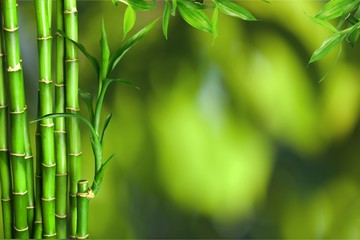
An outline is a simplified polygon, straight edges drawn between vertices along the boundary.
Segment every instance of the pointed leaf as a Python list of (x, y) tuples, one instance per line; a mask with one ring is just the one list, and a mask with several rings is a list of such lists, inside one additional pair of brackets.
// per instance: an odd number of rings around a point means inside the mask
[(188, 24), (200, 30), (207, 32), (212, 32), (212, 26), (210, 21), (208, 17), (202, 10), (198, 10), (186, 7), (183, 3), (184, 2), (178, 2), (178, 9), (181, 16)]
[(334, 19), (340, 17), (342, 14), (345, 8), (349, 2), (349, 0), (330, 0), (329, 2), (324, 5), (324, 6), (315, 17), (318, 18), (320, 18), (324, 20)]
[(338, 32), (338, 30), (330, 23), (326, 20), (324, 20), (320, 18), (315, 17), (311, 17), (311, 20), (321, 25), (326, 28), (332, 32)]
[(212, 18), (212, 28), (213, 40), (213, 44), (215, 40), (218, 35), (218, 16), (219, 10), (217, 6), (214, 10)]
[(243, 20), (250, 21), (255, 21), (257, 20), (247, 9), (236, 4), (230, 1), (226, 0), (216, 0), (216, 2), (218, 6), (220, 11), (225, 14), (231, 16), (239, 18)]
[(137, 10), (146, 11), (153, 10), (155, 8), (154, 1), (151, 5), (148, 1), (144, 0), (127, 0), (127, 1), (133, 8), (133, 9)]
[(100, 41), (101, 53), (101, 60), (102, 58), (101, 65), (101, 80), (106, 78), (107, 69), (108, 69), (110, 55), (110, 51), (108, 42), (106, 32), (105, 26), (104, 19), (102, 19), (101, 39)]
[(134, 10), (130, 4), (126, 9), (124, 16), (123, 27), (123, 38), (124, 40), (127, 34), (133, 27), (135, 23), (136, 19), (136, 14)]
[(177, 0), (172, 0), (172, 4), (171, 15), (174, 16), (176, 15), (177, 4)]
[(340, 32), (334, 34), (325, 40), (322, 44), (313, 54), (309, 62), (310, 63), (317, 61), (323, 58), (324, 57), (332, 50), (336, 47), (342, 42), (346, 35), (344, 33)]
[(165, 5), (162, 18), (162, 25), (163, 33), (166, 39), (168, 39), (168, 30), (170, 15), (171, 8), (170, 4), (171, 3), (167, 0), (165, 1)]
[(91, 122), (93, 119), (94, 114), (93, 107), (93, 98), (92, 94), (84, 90), (80, 89), (79, 90), (79, 94), (80, 96), (84, 101), (85, 102), (88, 109), (89, 114)]
[(100, 188), (100, 186), (102, 182), (105, 170), (107, 166), (110, 161), (114, 156), (114, 154), (112, 154), (108, 159), (108, 160), (103, 163), (100, 169), (96, 172), (93, 183), (91, 187), (92, 190), (95, 195), (96, 195)]
[(107, 128), (110, 122), (112, 117), (112, 113), (110, 113), (107, 117), (104, 123), (104, 125), (100, 139), (101, 145), (103, 142), (104, 136)]
[(63, 31), (59, 30), (58, 29), (58, 34), (63, 37), (69, 41), (70, 41), (82, 52), (94, 67), (97, 73), (98, 74), (99, 74), (100, 68), (98, 60), (87, 51), (85, 47), (81, 44), (67, 37), (65, 33)]
[(125, 42), (122, 45), (114, 54), (111, 59), (109, 64), (108, 73), (107, 75), (108, 77), (111, 72), (116, 66), (125, 54), (140, 40), (151, 30), (158, 19), (156, 19), (156, 20), (150, 23), (150, 24), (143, 28)]
[(339, 22), (339, 26), (341, 26), (346, 20), (350, 15), (353, 12), (358, 9), (358, 8), (360, 4), (360, 0), (354, 0), (350, 2), (346, 5), (346, 6), (343, 11)]

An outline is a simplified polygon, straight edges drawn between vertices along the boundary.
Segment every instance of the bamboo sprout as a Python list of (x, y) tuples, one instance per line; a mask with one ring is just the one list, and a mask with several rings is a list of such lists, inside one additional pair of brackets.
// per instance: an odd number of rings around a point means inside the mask
[[(49, 114), (53, 113), (51, 66), (51, 46), (52, 42), (50, 21), (51, 17), (51, 0), (35, 0), (38, 36), (39, 74), (40, 104), (40, 117)], [(47, 238), (56, 237), (55, 210), (55, 164), (54, 141), (54, 124), (52, 119), (43, 119), (40, 124), (40, 129), (42, 145), (42, 177), (43, 175), (42, 202), (43, 220), (44, 228), (43, 237)]]
[[(67, 230), (66, 226), (67, 214), (67, 166), (66, 145), (65, 118), (55, 118), (55, 126), (56, 166), (56, 213), (57, 237), (60, 239), (65, 239), (67, 235)], [(55, 113), (64, 113), (65, 107), (64, 77), (64, 38), (57, 34), (56, 41), (56, 57), (57, 61), (56, 66), (55, 95)], [(56, 0), (56, 21), (57, 29), (63, 30), (64, 26), (63, 11), (63, 0)]]
[(78, 213), (77, 220), (77, 233), (76, 238), (79, 239), (84, 239), (88, 238), (89, 234), (88, 233), (88, 212), (89, 206), (88, 181), (86, 180), (80, 180), (78, 183), (77, 204), (78, 208), (77, 209)]
[(18, 21), (17, 4), (16, 0), (5, 0), (3, 3), (4, 31), (6, 50), (6, 57), (10, 96), (11, 130), (11, 162), (13, 174), (13, 187), (14, 209), (14, 237), (24, 239), (29, 238), (29, 233), (27, 219), (27, 194), (26, 177), (25, 148), (24, 143), (25, 139), (24, 135), (25, 117), (26, 104), (25, 100), (24, 85), (21, 70), (21, 63), (20, 48), (18, 32)]
[[(11, 180), (10, 163), (8, 146), (7, 135), (8, 131), (7, 114), (8, 114), (7, 110), (8, 106), (7, 105), (5, 81), (5, 54), (3, 45), (2, 28), (2, 11), (0, 10), (0, 27), (1, 25), (0, 34), (0, 177), (2, 193), (1, 195), (2, 207), (4, 238), (8, 239), (12, 239), (12, 212), (11, 189)], [(2, 9), (2, 5), (0, 0), (0, 9)]]
[[(70, 198), (71, 236), (69, 237), (74, 238), (76, 235), (77, 213), (76, 193), (77, 195), (77, 184), (80, 179), (81, 173), (81, 141), (79, 124), (77, 118), (69, 118), (67, 122), (68, 144), (69, 177), (70, 185), (69, 194)], [(68, 113), (78, 114), (79, 109), (78, 94), (78, 55), (76, 46), (70, 41), (66, 40), (65, 58), (66, 80), (66, 109)], [(77, 13), (76, 0), (64, 0), (64, 14), (65, 32), (67, 36), (74, 41), (78, 41), (78, 26)]]

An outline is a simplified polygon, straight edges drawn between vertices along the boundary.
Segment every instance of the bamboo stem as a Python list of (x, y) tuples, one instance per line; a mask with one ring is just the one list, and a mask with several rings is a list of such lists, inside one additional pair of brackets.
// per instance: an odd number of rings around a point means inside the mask
[[(65, 118), (55, 118), (55, 126), (56, 166), (56, 215), (57, 233), (59, 239), (65, 239), (67, 236), (67, 195), (68, 191), (67, 186), (67, 166), (66, 145)], [(56, 60), (57, 58), (56, 67), (55, 94), (55, 113), (63, 113), (65, 112), (64, 67), (64, 38), (57, 34), (56, 41)], [(59, 30), (64, 30), (64, 24), (63, 13), (64, 9), (62, 0), (56, 0), (56, 25)]]
[[(4, 239), (12, 239), (12, 218), (11, 183), (10, 161), (9, 154), (7, 137), (8, 131), (7, 112), (7, 101), (6, 94), (5, 77), (6, 76), (5, 69), (5, 53), (3, 45), (2, 26), (2, 10), (0, 10), (0, 27), (1, 25), (0, 34), (0, 177), (2, 193), (1, 192), (2, 211), (3, 221)], [(0, 0), (0, 9), (2, 9), (2, 4)]]
[(88, 212), (89, 208), (88, 187), (88, 181), (86, 180), (80, 180), (78, 183), (77, 203), (78, 207), (77, 210), (78, 214), (77, 219), (77, 231), (76, 238), (79, 239), (84, 239), (88, 238), (89, 234), (88, 233)]
[[(49, 114), (53, 113), (52, 87), (51, 66), (51, 47), (52, 43), (51, 30), (51, 0), (35, 0), (38, 35), (39, 72), (40, 106), (40, 117)], [(55, 164), (54, 141), (54, 125), (53, 120), (50, 118), (41, 120), (40, 127), (42, 146), (42, 153), (43, 157), (42, 168), (43, 182), (42, 201), (43, 221), (44, 227), (43, 238), (51, 238), (56, 236), (55, 211)]]
[(24, 83), (21, 71), (20, 52), (20, 48), (18, 32), (18, 21), (17, 4), (16, 0), (5, 0), (3, 3), (4, 27), (5, 42), (7, 55), (6, 54), (8, 76), (10, 95), (11, 131), (11, 161), (13, 173), (13, 187), (14, 209), (14, 226), (15, 238), (20, 238), (24, 239), (29, 238), (28, 224), (27, 221), (27, 188), (25, 178), (26, 180), (26, 171), (24, 138), (25, 114), (26, 106), (24, 88)]
[[(80, 179), (81, 173), (81, 139), (78, 119), (74, 118), (69, 118), (67, 122), (68, 144), (69, 177), (70, 185), (69, 194), (70, 198), (71, 236), (73, 239), (76, 235), (77, 213), (77, 204), (76, 200), (77, 188), (77, 184)], [(78, 93), (78, 54), (76, 46), (70, 41), (66, 39), (65, 59), (66, 75), (66, 110), (70, 113), (77, 114), (79, 110)], [(64, 14), (65, 32), (67, 36), (74, 41), (78, 41), (78, 26), (77, 13), (76, 0), (64, 0)]]

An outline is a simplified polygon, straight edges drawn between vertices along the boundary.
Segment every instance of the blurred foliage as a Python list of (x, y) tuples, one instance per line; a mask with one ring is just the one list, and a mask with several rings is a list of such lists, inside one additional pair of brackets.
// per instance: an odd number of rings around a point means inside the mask
[[(150, 34), (126, 55), (114, 75), (133, 82), (142, 89), (138, 90), (122, 85), (112, 85), (104, 107), (104, 118), (110, 111), (114, 114), (105, 141), (105, 155), (116, 153), (103, 182), (103, 186), (96, 198), (90, 202), (90, 233), (92, 238), (359, 238), (360, 204), (359, 146), (360, 141), (359, 106), (360, 101), (358, 64), (360, 50), (358, 46), (346, 46), (335, 64), (337, 53), (332, 53), (325, 59), (308, 66), (311, 55), (327, 36), (332, 34), (320, 25), (315, 24), (310, 17), (319, 12), (324, 3), (316, 1), (276, 1), (269, 3), (246, 1), (243, 5), (262, 21), (246, 22), (219, 14), (219, 34), (214, 43), (212, 35), (191, 29), (180, 17), (173, 18), (169, 25), (168, 40), (163, 39), (161, 23), (157, 24)], [(122, 20), (126, 7), (113, 7), (111, 1), (79, 1), (80, 41), (90, 52), (98, 54), (102, 16), (104, 18), (110, 44), (115, 50), (119, 45), (123, 35)], [(20, 27), (29, 102), (35, 101), (37, 77), (30, 69), (37, 69), (33, 60), (36, 42), (33, 7), (31, 2), (19, 2), (21, 16)], [(81, 88), (95, 93), (96, 74), (85, 58), (81, 55), (80, 68)], [(91, 179), (94, 169), (88, 131), (83, 128), (84, 178)], [(159, 11), (140, 12), (132, 31), (136, 31), (161, 14), (163, 7), (160, 2)], [(318, 82), (328, 72), (327, 79)]]

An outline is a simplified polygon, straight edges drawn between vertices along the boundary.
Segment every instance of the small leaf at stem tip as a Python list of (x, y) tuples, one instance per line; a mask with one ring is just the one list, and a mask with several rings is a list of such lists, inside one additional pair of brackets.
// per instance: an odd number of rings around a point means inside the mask
[(110, 113), (107, 117), (104, 123), (104, 125), (101, 136), (100, 141), (102, 145), (103, 141), (105, 134), (107, 128), (110, 122), (112, 117), (112, 113)]
[(93, 105), (93, 98), (92, 94), (85, 90), (79, 89), (79, 94), (80, 96), (84, 101), (88, 109), (89, 114), (91, 121), (92, 121), (94, 114), (93, 107), (92, 103)]
[(101, 37), (100, 41), (101, 57), (101, 70), (100, 68), (101, 75), (101, 79), (98, 80), (100, 80), (104, 79), (106, 76), (107, 71), (109, 63), (110, 57), (110, 51), (106, 32), (104, 19), (102, 19)]
[(225, 14), (231, 16), (239, 18), (243, 20), (250, 21), (256, 21), (257, 19), (245, 8), (230, 1), (226, 0), (215, 0), (218, 6), (220, 11)]
[(319, 60), (323, 58), (332, 50), (340, 44), (346, 36), (347, 35), (342, 32), (339, 32), (334, 34), (325, 40), (319, 48), (313, 53), (309, 62), (309, 64)]
[(201, 10), (193, 9), (194, 8), (189, 8), (181, 2), (178, 2), (178, 9), (181, 16), (187, 23), (193, 27), (203, 31), (211, 33), (212, 31), (212, 27), (211, 22), (206, 14)]
[(136, 13), (134, 9), (133, 9), (131, 5), (129, 5), (126, 9), (124, 16), (123, 27), (123, 38), (124, 40), (127, 34), (133, 27), (135, 23), (136, 19)]
[(100, 169), (96, 172), (92, 186), (93, 187), (91, 187), (95, 195), (96, 195), (100, 188), (101, 183), (102, 183), (103, 178), (106, 167), (110, 161), (114, 156), (116, 154), (112, 154), (102, 165)]
[(168, 0), (166, 0), (164, 9), (162, 19), (162, 25), (163, 33), (166, 39), (168, 39), (168, 30), (170, 15), (171, 8), (170, 3)]
[(218, 8), (216, 5), (216, 9), (215, 7), (212, 18), (212, 28), (213, 40), (212, 45), (214, 44), (215, 40), (218, 35)]

